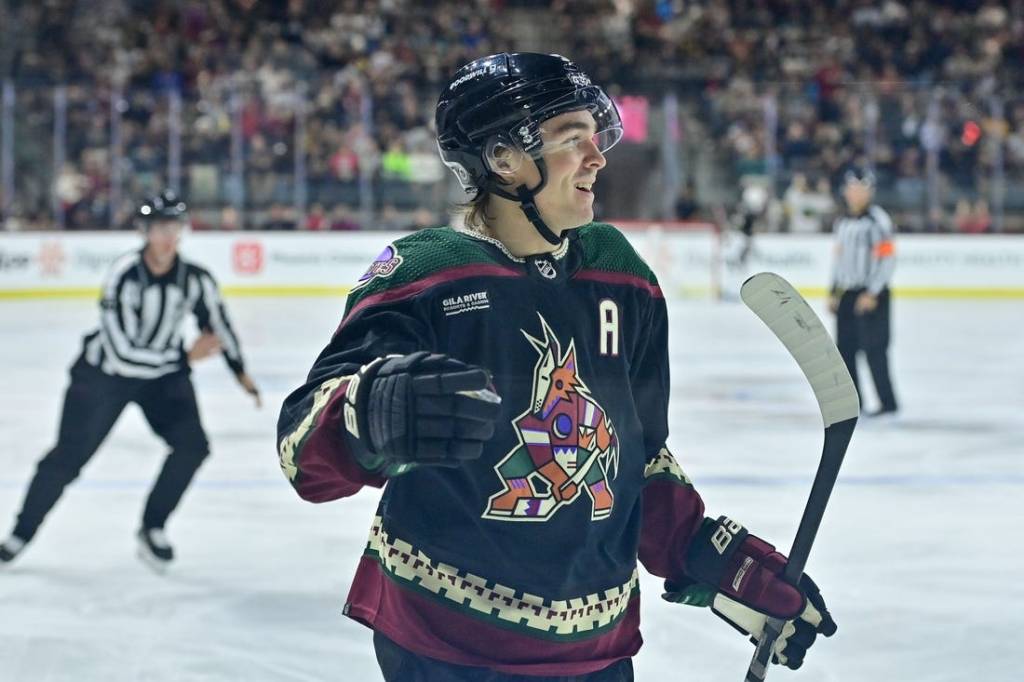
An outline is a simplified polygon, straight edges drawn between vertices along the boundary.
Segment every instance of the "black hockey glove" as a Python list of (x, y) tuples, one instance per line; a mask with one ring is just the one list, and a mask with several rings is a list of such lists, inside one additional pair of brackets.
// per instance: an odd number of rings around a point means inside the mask
[(489, 376), (485, 370), (444, 355), (417, 352), (408, 355), (380, 358), (362, 367), (348, 385), (344, 409), (345, 429), (355, 458), (365, 469), (391, 476), (399, 475), (418, 465), (458, 467), (464, 461), (480, 458), (484, 443), (493, 436), (495, 422), (500, 410), (500, 399), (489, 386)]
[(816, 585), (807, 575), (803, 575), (798, 588), (783, 580), (782, 573), (788, 560), (770, 544), (748, 532), (742, 525), (723, 516), (716, 521), (707, 518), (689, 546), (686, 559), (688, 578), (681, 583), (667, 581), (665, 600), (700, 606), (711, 606), (713, 612), (750, 639), (756, 645), (763, 633), (767, 616), (786, 619), (784, 630), (773, 646), (773, 661), (795, 670), (802, 665), (806, 651), (814, 642), (818, 634), (828, 637), (835, 633), (837, 628)]

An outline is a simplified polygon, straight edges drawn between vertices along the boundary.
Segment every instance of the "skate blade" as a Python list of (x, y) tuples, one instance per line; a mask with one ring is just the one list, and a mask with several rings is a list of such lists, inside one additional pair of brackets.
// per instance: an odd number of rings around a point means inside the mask
[(168, 571), (170, 562), (160, 559), (142, 547), (138, 547), (136, 554), (142, 563), (159, 575), (166, 575)]

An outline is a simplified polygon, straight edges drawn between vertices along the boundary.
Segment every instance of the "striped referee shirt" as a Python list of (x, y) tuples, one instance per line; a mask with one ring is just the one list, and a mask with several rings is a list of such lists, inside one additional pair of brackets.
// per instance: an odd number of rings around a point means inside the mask
[(158, 276), (153, 275), (145, 263), (140, 250), (124, 254), (115, 261), (102, 287), (100, 327), (85, 337), (83, 353), (86, 362), (107, 374), (131, 378), (153, 379), (187, 367), (187, 356), (182, 337), (186, 313), (193, 313), (201, 330), (214, 332), (219, 339), (226, 362), (236, 375), (245, 371), (238, 339), (230, 323), (216, 283), (205, 269), (178, 256), (168, 273)]
[(861, 215), (840, 217), (833, 226), (836, 240), (832, 285), (833, 293), (854, 289), (866, 289), (876, 296), (889, 285), (895, 266), (893, 238), (894, 228), (891, 218), (885, 210), (876, 205), (872, 205)]

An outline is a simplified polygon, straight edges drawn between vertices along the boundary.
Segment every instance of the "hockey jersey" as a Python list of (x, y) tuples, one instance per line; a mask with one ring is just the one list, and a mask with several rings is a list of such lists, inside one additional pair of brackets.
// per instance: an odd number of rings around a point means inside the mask
[[(418, 654), (453, 663), (531, 675), (576, 675), (595, 671), (636, 653), (640, 646), (637, 558), (652, 574), (673, 579), (685, 575), (684, 552), (703, 519), (703, 502), (666, 447), (669, 379), (666, 305), (655, 276), (616, 228), (596, 222), (573, 231), (553, 253), (517, 259), (496, 241), (474, 233), (443, 228), (420, 231), (388, 245), (351, 292), (339, 328), (315, 362), (305, 384), (285, 399), (278, 426), (280, 466), (302, 499), (321, 502), (351, 495), (366, 485), (384, 487), (380, 501), (344, 612)], [(361, 468), (348, 451), (343, 436), (342, 400), (350, 377), (363, 365), (380, 356), (420, 351), (443, 353), (488, 370), (502, 402), (496, 429), (481, 458), (456, 469), (420, 467), (389, 480)]]
[(863, 212), (857, 215), (848, 215), (838, 218), (833, 227), (835, 235), (835, 257), (833, 265), (831, 293), (836, 294), (846, 290), (865, 289), (877, 296), (890, 284), (895, 269), (894, 226), (889, 214), (879, 206), (872, 204)]
[(183, 344), (185, 315), (194, 314), (200, 330), (211, 331), (218, 336), (227, 366), (237, 375), (244, 373), (245, 367), (238, 338), (230, 321), (216, 282), (205, 268), (178, 256), (167, 273), (159, 275), (152, 274), (143, 257), (143, 248), (119, 256), (107, 274), (102, 289), (100, 325), (83, 339), (82, 359), (109, 375), (135, 379), (152, 379), (188, 368), (187, 353)]

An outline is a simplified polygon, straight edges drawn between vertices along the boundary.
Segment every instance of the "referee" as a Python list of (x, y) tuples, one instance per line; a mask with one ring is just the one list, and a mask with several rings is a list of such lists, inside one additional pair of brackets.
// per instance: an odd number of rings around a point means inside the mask
[(836, 239), (834, 267), (829, 308), (837, 317), (837, 345), (854, 381), (858, 385), (856, 362), (858, 351), (865, 353), (881, 407), (867, 416), (895, 414), (898, 408), (891, 381), (887, 354), (890, 341), (890, 294), (889, 285), (894, 269), (893, 223), (887, 212), (872, 202), (875, 180), (870, 170), (852, 169), (845, 174), (843, 191), (847, 207), (847, 215), (837, 218), (833, 229)]
[[(32, 540), (44, 518), (99, 447), (128, 403), (137, 403), (153, 431), (169, 445), (170, 451), (145, 505), (137, 537), (140, 557), (159, 571), (173, 560), (173, 550), (162, 529), (209, 451), (190, 376), (190, 364), (221, 351), (243, 389), (260, 404), (259, 392), (244, 367), (238, 341), (227, 316), (216, 283), (205, 269), (178, 256), (179, 235), (187, 224), (186, 205), (168, 190), (141, 203), (135, 219), (146, 240), (143, 248), (117, 258), (103, 285), (99, 328), (85, 337), (82, 352), (70, 370), (71, 382), (66, 392), (56, 446), (40, 461), (27, 491), (11, 537), (0, 546), (0, 565), (8, 563)], [(201, 334), (187, 353), (182, 342), (183, 322), (187, 313), (195, 314)]]

